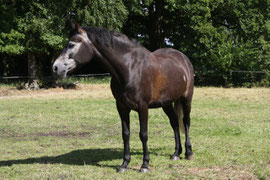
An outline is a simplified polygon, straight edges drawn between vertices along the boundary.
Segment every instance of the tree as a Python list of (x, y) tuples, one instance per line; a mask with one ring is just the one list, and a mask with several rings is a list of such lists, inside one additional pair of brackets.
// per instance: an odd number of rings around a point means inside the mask
[[(83, 0), (61, 0), (57, 1), (49, 0), (0, 0), (0, 57), (2, 61), (0, 64), (0, 70), (2, 70), (8, 65), (16, 63), (12, 60), (15, 55), (28, 57), (29, 75), (35, 79), (42, 79), (44, 63), (50, 61), (59, 51), (67, 41), (68, 25), (68, 18), (67, 11), (75, 12), (77, 21), (83, 25), (101, 26), (124, 32), (128, 37), (137, 39), (141, 43), (152, 51), (162, 47), (172, 47), (181, 51), (187, 55), (193, 63), (198, 78), (202, 74), (207, 76), (207, 82), (213, 83), (217, 83), (221, 80), (223, 84), (230, 83), (231, 80), (227, 77), (232, 70), (259, 71), (269, 71), (270, 67), (270, 1), (268, 0), (109, 0), (101, 0), (97, 1)], [(236, 81), (241, 81), (251, 76), (243, 75)], [(259, 79), (254, 79), (255, 82), (267, 77), (263, 76)]]
[(197, 74), (214, 75), (212, 79), (208, 77), (207, 81), (223, 81), (223, 83), (228, 83), (227, 75), (233, 70), (265, 71), (270, 69), (270, 60), (269, 56), (270, 50), (269, 39), (270, 25), (269, 13), (270, 1), (266, 0), (172, 0), (125, 0), (124, 2), (130, 11), (127, 22), (122, 30), (131, 37), (135, 38), (151, 50), (155, 50), (161, 47), (173, 47), (187, 54), (193, 63)]
[(174, 1), (164, 0), (124, 0), (125, 4), (130, 11), (129, 12), (128, 19), (126, 23), (123, 28), (123, 31), (130, 37), (137, 39), (147, 47), (151, 50), (155, 50), (161, 47), (166, 47), (165, 38), (169, 36), (172, 29), (170, 19), (175, 15), (171, 12), (171, 8), (175, 3)]
[(8, 55), (18, 55), (27, 54), (28, 60), (28, 72), (30, 77), (29, 87), (36, 89), (38, 88), (38, 80), (42, 80), (42, 73), (39, 72), (42, 67), (41, 57), (45, 55), (53, 56), (58, 51), (63, 48), (64, 45), (67, 41), (68, 24), (67, 11), (73, 11), (77, 16), (78, 21), (84, 25), (103, 26), (107, 27), (110, 29), (120, 29), (126, 17), (127, 12), (121, 0), (114, 0), (110, 1), (102, 0), (98, 1), (80, 0), (77, 1), (73, 0), (58, 0), (60, 1), (47, 0), (43, 1), (39, 0), (11, 0), (6, 3), (1, 3), (0, 8), (0, 17), (1, 21), (0, 32), (0, 53)]

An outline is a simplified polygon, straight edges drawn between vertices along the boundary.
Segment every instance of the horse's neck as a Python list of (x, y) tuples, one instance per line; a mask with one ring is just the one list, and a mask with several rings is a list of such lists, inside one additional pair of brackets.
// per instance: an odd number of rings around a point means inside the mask
[(96, 54), (101, 61), (104, 66), (109, 70), (113, 77), (117, 79), (120, 83), (123, 83), (127, 82), (127, 65), (125, 64), (124, 57), (123, 57), (125, 53), (124, 52), (117, 49), (110, 48), (106, 46), (97, 46), (97, 50)]

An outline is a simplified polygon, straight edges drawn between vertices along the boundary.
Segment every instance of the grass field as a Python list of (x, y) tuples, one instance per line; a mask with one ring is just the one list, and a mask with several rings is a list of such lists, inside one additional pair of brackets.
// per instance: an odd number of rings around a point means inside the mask
[[(196, 88), (193, 103), (193, 107), (191, 115), (191, 141), (194, 153), (194, 160), (190, 161), (184, 159), (174, 162), (169, 159), (170, 155), (174, 152), (174, 145), (173, 132), (170, 126), (169, 121), (161, 109), (150, 110), (149, 119), (149, 130), (150, 172), (145, 174), (138, 173), (142, 160), (142, 147), (139, 137), (139, 126), (138, 117), (135, 112), (131, 112), (131, 149), (132, 159), (127, 172), (123, 174), (116, 172), (121, 163), (123, 154), (120, 122), (108, 84), (93, 84), (91, 85), (81, 85), (75, 90), (66, 90), (58, 88), (33, 92), (25, 90), (20, 91), (7, 86), (0, 87), (0, 179), (270, 179), (270, 89), (262, 88), (247, 89), (243, 88), (232, 89), (216, 88)], [(182, 145), (184, 139), (182, 134)]]

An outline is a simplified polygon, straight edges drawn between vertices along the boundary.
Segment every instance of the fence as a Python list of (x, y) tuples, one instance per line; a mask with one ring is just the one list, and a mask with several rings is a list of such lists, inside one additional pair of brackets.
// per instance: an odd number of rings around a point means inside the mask
[(270, 85), (270, 71), (247, 71), (233, 70), (227, 73), (217, 73), (213, 71), (201, 72), (199, 72), (195, 73), (195, 84), (201, 86), (223, 86), (227, 87), (238, 86), (245, 86), (249, 87), (254, 86), (265, 86), (269, 87)]
[[(200, 86), (223, 86), (227, 87), (234, 86), (265, 86), (270, 87), (270, 71), (247, 71), (233, 70), (227, 73), (217, 73), (214, 71), (208, 71), (204, 72), (200, 71), (195, 72), (195, 85)], [(0, 82), (3, 83), (8, 83), (16, 81), (26, 81), (30, 78), (32, 77), (29, 76), (3, 76), (5, 77), (0, 77)], [(109, 77), (111, 73), (104, 73), (102, 74), (84, 74), (72, 75), (69, 77), (74, 78), (81, 78), (98, 77), (100, 78), (105, 77)], [(44, 78), (46, 79), (53, 79), (52, 75), (47, 77)]]

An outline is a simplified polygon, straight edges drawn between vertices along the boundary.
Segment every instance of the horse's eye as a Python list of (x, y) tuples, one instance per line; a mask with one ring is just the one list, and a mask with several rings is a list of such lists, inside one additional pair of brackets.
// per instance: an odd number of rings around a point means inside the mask
[(68, 45), (69, 50), (70, 48), (71, 50), (74, 46), (74, 44), (70, 43)]

